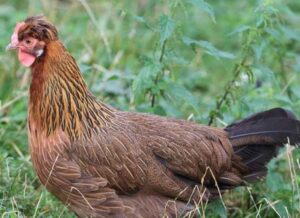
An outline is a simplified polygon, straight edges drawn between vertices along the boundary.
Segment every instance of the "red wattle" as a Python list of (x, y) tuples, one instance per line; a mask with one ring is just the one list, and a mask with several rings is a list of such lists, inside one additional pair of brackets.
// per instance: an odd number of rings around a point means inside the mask
[(30, 67), (34, 62), (36, 58), (36, 57), (23, 51), (20, 49), (19, 48), (18, 54), (18, 58), (22, 65), (27, 66), (25, 67)]

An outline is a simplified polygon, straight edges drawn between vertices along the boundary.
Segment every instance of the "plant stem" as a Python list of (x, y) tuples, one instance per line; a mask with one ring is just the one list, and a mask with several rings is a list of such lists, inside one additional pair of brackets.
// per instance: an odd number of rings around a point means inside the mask
[[(158, 61), (160, 62), (158, 63), (162, 63), (163, 61), (163, 56), (164, 58), (165, 51), (167, 40), (165, 40), (162, 45), (161, 47), (161, 51), (160, 56)], [(156, 96), (155, 93), (152, 93), (151, 96), (151, 107), (154, 107), (155, 103)], [(157, 74), (154, 80), (154, 83), (156, 86), (159, 80), (159, 74)], [(163, 73), (164, 69), (165, 68), (162, 68), (161, 73)]]
[(286, 77), (287, 72), (285, 71), (284, 58), (286, 55), (286, 53), (281, 50), (278, 53), (278, 61), (280, 65), (280, 76), (282, 80), (283, 90), (285, 90), (287, 94), (288, 98), (292, 100), (292, 92), (289, 86), (289, 85), (291, 81), (288, 80), (287, 75)]
[(228, 95), (230, 94), (232, 89), (233, 89), (234, 85), (240, 74), (241, 70), (245, 64), (245, 63), (247, 59), (247, 55), (245, 55), (240, 63), (236, 64), (234, 68), (233, 73), (234, 75), (232, 80), (228, 82), (228, 83), (226, 86), (225, 91), (222, 97), (218, 100), (217, 101), (215, 109), (215, 113), (213, 113), (210, 115), (208, 125), (210, 126), (213, 122), (216, 116), (216, 114), (218, 114), (223, 104), (226, 100)]

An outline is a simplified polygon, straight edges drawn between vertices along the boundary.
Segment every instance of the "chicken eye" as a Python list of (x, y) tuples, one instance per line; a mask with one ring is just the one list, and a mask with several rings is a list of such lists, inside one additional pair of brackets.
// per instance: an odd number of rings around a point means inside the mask
[(29, 39), (26, 39), (25, 42), (25, 44), (29, 45), (33, 42)]

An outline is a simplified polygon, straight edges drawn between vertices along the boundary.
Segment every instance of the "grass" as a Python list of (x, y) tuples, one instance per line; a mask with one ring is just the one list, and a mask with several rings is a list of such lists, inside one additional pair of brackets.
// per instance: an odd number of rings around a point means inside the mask
[[(27, 92), (30, 82), (30, 71), (20, 66), (14, 53), (4, 52), (6, 45), (9, 41), (15, 24), (30, 15), (44, 14), (58, 27), (61, 39), (76, 59), (91, 90), (98, 98), (122, 110), (131, 110), (147, 112), (167, 116), (193, 120), (197, 122), (221, 127), (255, 112), (279, 106), (292, 110), (300, 117), (300, 55), (300, 3), (296, 0), (231, 1), (217, 0), (204, 2), (199, 0), (172, 0), (167, 1), (143, 0), (106, 1), (86, 0), (71, 1), (65, 0), (55, 1), (39, 0), (0, 0), (0, 157), (0, 217), (75, 217), (68, 210), (41, 186), (32, 168), (28, 149), (26, 123), (28, 97)], [(223, 199), (226, 208), (221, 200), (199, 207), (199, 217), (300, 217), (300, 175), (299, 150), (287, 147), (269, 165), (269, 173), (265, 180), (249, 187), (238, 188), (225, 194)]]

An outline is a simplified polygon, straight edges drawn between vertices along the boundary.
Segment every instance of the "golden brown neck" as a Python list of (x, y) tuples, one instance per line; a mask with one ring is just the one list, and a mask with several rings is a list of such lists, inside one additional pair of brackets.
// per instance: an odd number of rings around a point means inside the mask
[(53, 134), (58, 128), (67, 133), (72, 139), (82, 137), (89, 137), (94, 130), (98, 130), (109, 122), (115, 110), (102, 103), (96, 101), (94, 96), (89, 92), (76, 63), (72, 56), (67, 52), (61, 42), (57, 41), (53, 41), (47, 45), (44, 55), (36, 61), (32, 67), (32, 81), (30, 89), (29, 122), (31, 118), (47, 135)]

